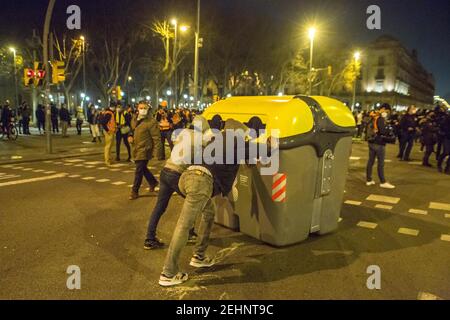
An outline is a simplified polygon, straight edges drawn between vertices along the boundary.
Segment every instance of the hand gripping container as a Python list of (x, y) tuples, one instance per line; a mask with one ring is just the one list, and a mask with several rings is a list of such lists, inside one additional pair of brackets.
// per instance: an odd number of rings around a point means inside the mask
[(218, 209), (215, 222), (233, 229), (238, 229), (245, 234), (275, 246), (284, 246), (298, 243), (308, 238), (311, 233), (326, 234), (336, 230), (338, 226), (351, 150), (352, 138), (355, 128), (355, 120), (350, 110), (338, 100), (320, 96), (285, 96), (281, 97), (265, 96), (256, 97), (233, 97), (215, 103), (204, 112), (204, 116), (209, 120), (218, 115), (224, 121), (231, 118), (240, 121), (250, 127), (264, 127), (269, 134), (271, 129), (279, 129), (279, 171), (273, 175), (261, 175), (258, 165), (249, 166), (241, 164), (233, 194), (225, 198), (215, 199)]

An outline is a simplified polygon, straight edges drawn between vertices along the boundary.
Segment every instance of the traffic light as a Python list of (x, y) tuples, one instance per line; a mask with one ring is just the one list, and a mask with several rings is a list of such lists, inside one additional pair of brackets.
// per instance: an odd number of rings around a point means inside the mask
[(37, 87), (42, 86), (44, 81), (45, 75), (44, 64), (40, 62), (34, 62), (34, 72), (35, 76), (34, 79), (34, 83), (35, 87)]
[(202, 48), (203, 46), (203, 38), (199, 38), (198, 41), (198, 48)]
[(65, 67), (65, 62), (63, 61), (53, 61), (52, 64), (52, 82), (53, 84), (57, 84), (65, 81), (65, 70), (64, 65)]
[(25, 87), (27, 87), (33, 84), (35, 76), (35, 73), (33, 69), (29, 68), (25, 68), (24, 71), (24, 83)]

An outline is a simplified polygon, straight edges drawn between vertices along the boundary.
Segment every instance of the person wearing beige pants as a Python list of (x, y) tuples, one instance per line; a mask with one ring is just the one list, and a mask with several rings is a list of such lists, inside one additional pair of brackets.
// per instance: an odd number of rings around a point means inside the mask
[(114, 133), (104, 132), (105, 141), (104, 156), (106, 165), (111, 165), (111, 161), (110, 156), (112, 148), (115, 135)]

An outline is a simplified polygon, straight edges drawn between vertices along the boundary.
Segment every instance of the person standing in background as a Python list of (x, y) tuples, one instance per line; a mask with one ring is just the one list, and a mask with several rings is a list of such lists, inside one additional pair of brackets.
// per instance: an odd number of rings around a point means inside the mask
[(123, 141), (127, 149), (128, 155), (127, 162), (131, 162), (131, 152), (130, 145), (128, 141), (128, 135), (131, 130), (131, 115), (125, 110), (123, 110), (121, 105), (119, 104), (116, 109), (115, 116), (116, 125), (117, 129), (116, 136), (116, 161), (120, 161), (120, 154), (121, 142)]
[(52, 132), (55, 133), (59, 133), (58, 118), (58, 113), (59, 115), (58, 109), (55, 104), (51, 104), (51, 118)]
[(410, 156), (414, 144), (414, 140), (416, 136), (417, 125), (416, 116), (417, 108), (412, 104), (408, 109), (407, 113), (401, 119), (399, 124), (400, 128), (400, 146), (399, 153), (397, 157), (401, 160), (406, 161), (411, 161)]
[(59, 112), (61, 124), (62, 132), (62, 137), (64, 138), (68, 138), (67, 131), (70, 121), (70, 115), (68, 109), (63, 104)]
[(105, 142), (104, 155), (105, 164), (109, 166), (111, 165), (111, 160), (110, 158), (112, 146), (116, 132), (117, 128), (116, 123), (114, 116), (115, 107), (116, 106), (112, 105), (107, 108), (101, 115), (99, 119), (100, 124), (101, 124), (104, 131)]
[[(43, 107), (40, 103), (37, 107), (36, 114), (37, 125), (39, 132), (39, 134), (43, 134), (41, 133), (46, 131), (45, 130), (45, 112)], [(41, 130), (42, 127), (42, 131)]]
[(81, 135), (82, 131), (82, 125), (84, 121), (84, 113), (82, 108), (80, 107), (78, 107), (76, 115), (76, 124), (77, 134), (80, 135)]

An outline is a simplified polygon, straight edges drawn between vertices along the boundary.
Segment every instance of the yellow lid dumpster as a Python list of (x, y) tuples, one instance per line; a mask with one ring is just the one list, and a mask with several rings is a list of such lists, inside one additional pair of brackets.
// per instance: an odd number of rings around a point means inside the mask
[(350, 110), (338, 100), (319, 96), (260, 96), (256, 97), (234, 97), (219, 101), (207, 109), (204, 114), (207, 120), (219, 117), (224, 121), (228, 119), (235, 119), (254, 129), (264, 129), (268, 132), (273, 129), (279, 130), (279, 169), (277, 173), (269, 176), (261, 175), (257, 167), (242, 165), (237, 177), (236, 192), (232, 205), (227, 206), (227, 210), (219, 208), (216, 222), (231, 228), (238, 228), (243, 233), (276, 246), (290, 245), (305, 240), (310, 233), (316, 232), (320, 234), (328, 233), (337, 229), (351, 149), (352, 138), (355, 128), (354, 118)]

